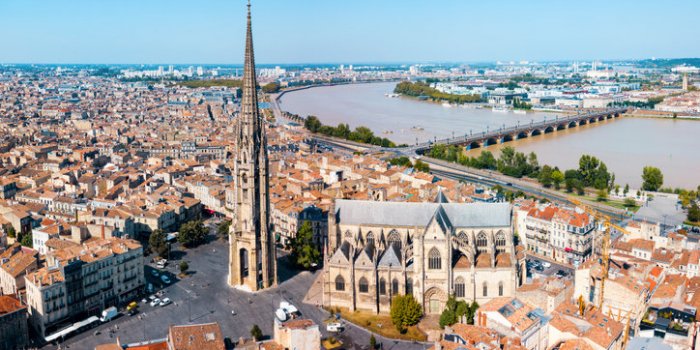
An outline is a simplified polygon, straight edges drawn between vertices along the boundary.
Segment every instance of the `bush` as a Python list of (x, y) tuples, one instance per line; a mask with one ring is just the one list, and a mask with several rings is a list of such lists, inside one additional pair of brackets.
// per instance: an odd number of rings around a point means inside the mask
[(263, 335), (262, 331), (257, 324), (254, 324), (250, 332), (251, 336), (256, 340), (254, 341), (259, 341), (262, 339)]
[(411, 326), (417, 324), (423, 316), (422, 306), (414, 299), (413, 295), (405, 295), (403, 296), (394, 296), (392, 303), (390, 313), (391, 318), (397, 330), (401, 332), (405, 332), (407, 326)]
[(184, 274), (189, 268), (189, 266), (187, 262), (185, 261), (181, 261), (179, 265), (180, 272)]

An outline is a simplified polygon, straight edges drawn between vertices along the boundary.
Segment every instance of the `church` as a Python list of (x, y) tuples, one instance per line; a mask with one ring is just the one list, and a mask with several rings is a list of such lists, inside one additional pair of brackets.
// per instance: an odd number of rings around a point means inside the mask
[(436, 200), (428, 203), (363, 201), (338, 199), (329, 217), (328, 251), (324, 269), (324, 306), (367, 310), (378, 313), (390, 311), (390, 302), (393, 295), (412, 294), (423, 307), (425, 314), (438, 314), (442, 312), (449, 296), (453, 295), (459, 300), (474, 301), (483, 304), (495, 297), (514, 297), (516, 288), (526, 279), (525, 254), (514, 243), (511, 205), (507, 203), (449, 203), (442, 193), (438, 193)]

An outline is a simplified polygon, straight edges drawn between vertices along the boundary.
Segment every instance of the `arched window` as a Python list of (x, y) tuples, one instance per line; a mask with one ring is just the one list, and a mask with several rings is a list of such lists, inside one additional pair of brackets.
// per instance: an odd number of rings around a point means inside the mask
[(388, 247), (393, 245), (400, 250), (401, 248), (401, 239), (400, 235), (396, 230), (392, 230), (389, 234), (387, 238)]
[(498, 294), (499, 296), (503, 296), (503, 290), (504, 288), (502, 280), (500, 283), (499, 281), (498, 288)]
[(483, 297), (487, 297), (488, 295), (488, 287), (486, 282), (483, 282), (482, 291)]
[(476, 242), (477, 249), (481, 251), (484, 247), (485, 249), (488, 243), (486, 233), (482, 231), (477, 235)]
[(391, 294), (394, 295), (399, 294), (399, 282), (397, 279), (393, 279), (392, 281), (392, 285)]
[(412, 295), (413, 291), (413, 285), (412, 278), (411, 280), (410, 278), (406, 280), (406, 287), (405, 294), (408, 295)]
[(335, 280), (335, 287), (336, 291), (344, 291), (345, 287), (345, 285), (344, 278), (340, 275), (338, 275)]
[(463, 231), (461, 231), (458, 235), (459, 240), (464, 244), (469, 244), (469, 242), (468, 235)]
[(374, 234), (371, 232), (369, 232), (366, 236), (366, 244), (369, 245), (371, 244), (372, 246), (374, 243)]
[(365, 277), (361, 277), (363, 278), (360, 278), (358, 287), (360, 293), (368, 293), (368, 282), (366, 278)]
[(496, 235), (495, 239), (496, 249), (499, 252), (503, 252), (505, 251), (506, 241), (505, 234), (501, 231), (499, 231)]
[(429, 255), (428, 268), (432, 270), (437, 270), (441, 269), (441, 257), (440, 253), (437, 248), (434, 247), (430, 250)]
[(380, 295), (386, 295), (386, 282), (384, 278), (382, 277), (380, 280), (379, 287), (379, 291)]
[(465, 296), (465, 283), (463, 278), (459, 276), (455, 282), (455, 297), (462, 298)]

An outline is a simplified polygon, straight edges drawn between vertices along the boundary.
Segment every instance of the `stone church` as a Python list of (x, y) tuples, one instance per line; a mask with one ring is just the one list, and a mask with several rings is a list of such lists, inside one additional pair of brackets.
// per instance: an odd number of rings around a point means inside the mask
[(235, 199), (235, 217), (230, 228), (229, 274), (228, 279), (229, 285), (253, 291), (271, 287), (277, 285), (275, 243), (270, 224), (270, 211), (267, 142), (264, 117), (259, 111), (251, 24), (250, 3), (248, 3), (248, 9), (241, 108), (235, 128), (235, 160), (234, 173), (236, 178)]
[(514, 245), (511, 204), (507, 203), (449, 203), (440, 192), (434, 203), (407, 203), (345, 200), (337, 199), (329, 217), (329, 241), (324, 270), (324, 305), (328, 307), (345, 307), (351, 310), (360, 309), (376, 312), (389, 312), (391, 297), (398, 294), (412, 294), (428, 314), (440, 314), (450, 294), (459, 299), (484, 303), (495, 297), (512, 297), (525, 279), (525, 260), (523, 252)]

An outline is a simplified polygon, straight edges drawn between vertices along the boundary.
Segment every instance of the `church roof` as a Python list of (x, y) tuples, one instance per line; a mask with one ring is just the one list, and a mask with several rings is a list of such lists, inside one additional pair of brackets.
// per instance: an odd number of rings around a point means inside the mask
[(505, 227), (510, 226), (511, 218), (511, 207), (509, 203), (429, 203), (399, 202), (385, 202), (337, 199), (335, 206), (339, 223), (345, 224), (366, 225), (411, 226), (427, 227), (441, 206), (443, 211), (445, 222), (449, 223), (454, 227)]
[(401, 262), (399, 257), (400, 253), (398, 253), (396, 248), (392, 243), (386, 250), (382, 256), (378, 264), (379, 266), (383, 266), (390, 267), (388, 266), (396, 267), (401, 267)]

